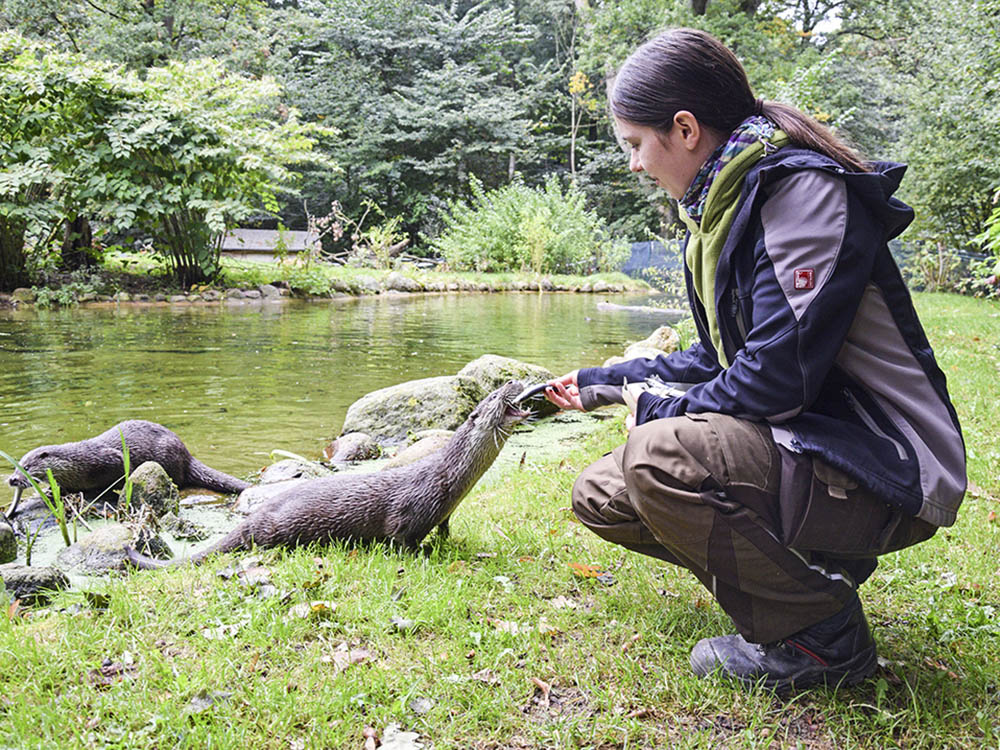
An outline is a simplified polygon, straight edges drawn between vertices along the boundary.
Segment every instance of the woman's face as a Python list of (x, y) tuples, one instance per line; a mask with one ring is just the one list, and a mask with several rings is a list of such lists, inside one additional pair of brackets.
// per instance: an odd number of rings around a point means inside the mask
[(616, 129), (620, 136), (630, 147), (630, 171), (635, 172), (644, 171), (674, 198), (679, 200), (684, 194), (707, 157), (716, 146), (708, 143), (707, 132), (697, 126), (697, 122), (691, 123), (681, 116), (690, 113), (679, 113), (671, 130), (665, 133), (649, 126), (639, 125), (615, 117)]

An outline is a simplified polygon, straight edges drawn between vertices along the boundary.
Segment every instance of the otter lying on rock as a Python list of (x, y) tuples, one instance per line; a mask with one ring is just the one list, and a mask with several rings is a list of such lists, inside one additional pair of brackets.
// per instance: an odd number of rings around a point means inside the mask
[[(64, 493), (98, 491), (124, 484), (124, 458), (122, 448), (122, 435), (128, 448), (131, 467), (137, 467), (148, 460), (160, 464), (178, 488), (199, 487), (224, 493), (237, 493), (248, 487), (249, 483), (209, 467), (192, 456), (178, 436), (162, 425), (142, 420), (124, 421), (95, 437), (75, 442), (44, 446), (31, 450), (20, 459), (22, 468), (39, 482), (47, 481), (46, 469), (50, 470)], [(31, 485), (25, 475), (18, 470), (6, 480), (15, 490), (15, 497), (6, 515), (13, 516), (22, 491)]]
[[(498, 455), (512, 428), (530, 414), (514, 405), (514, 399), (522, 391), (522, 383), (510, 381), (484, 398), (442, 449), (406, 466), (365, 474), (343, 474), (311, 480), (290, 489), (261, 505), (219, 542), (186, 560), (197, 564), (212, 554), (248, 549), (254, 545), (263, 547), (292, 546), (335, 540), (363, 542), (391, 542), (414, 551), (436, 525), (446, 534), (450, 515)], [(128, 549), (128, 557), (136, 567), (149, 570), (184, 561), (162, 562)]]

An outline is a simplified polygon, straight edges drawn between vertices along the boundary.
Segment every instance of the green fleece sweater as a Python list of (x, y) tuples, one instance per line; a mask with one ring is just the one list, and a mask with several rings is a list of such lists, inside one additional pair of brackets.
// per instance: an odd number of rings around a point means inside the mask
[(681, 206), (680, 216), (690, 232), (685, 253), (685, 259), (692, 278), (694, 290), (705, 310), (709, 334), (721, 367), (728, 368), (729, 363), (723, 350), (715, 302), (715, 281), (717, 264), (735, 214), (745, 176), (756, 163), (768, 153), (789, 143), (790, 139), (784, 131), (776, 130), (771, 138), (767, 153), (763, 142), (755, 142), (733, 158), (714, 179), (705, 202), (705, 209), (700, 224), (689, 217)]

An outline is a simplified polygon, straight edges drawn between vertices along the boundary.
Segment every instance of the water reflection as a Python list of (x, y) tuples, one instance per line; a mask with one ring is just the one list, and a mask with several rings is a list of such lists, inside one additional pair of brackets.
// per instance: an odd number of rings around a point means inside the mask
[[(314, 457), (340, 428), (348, 406), (368, 391), (412, 379), (451, 374), (482, 353), (496, 353), (543, 365), (558, 373), (620, 353), (624, 342), (645, 337), (659, 322), (647, 316), (596, 310), (596, 296), (556, 294), (445, 295), (384, 296), (319, 303), (231, 304), (220, 306), (135, 306), (46, 311), (0, 311), (0, 448), (17, 456), (37, 445), (91, 437), (124, 418), (144, 418), (164, 424), (179, 434), (195, 455), (222, 470), (242, 475), (266, 463), (268, 450), (277, 447)], [(616, 295), (614, 300), (635, 305), (643, 300)]]

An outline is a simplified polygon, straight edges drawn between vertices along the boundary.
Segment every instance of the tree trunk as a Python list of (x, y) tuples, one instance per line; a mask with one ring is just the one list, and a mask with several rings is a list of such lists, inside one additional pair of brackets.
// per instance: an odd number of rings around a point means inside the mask
[(0, 216), (0, 291), (9, 291), (28, 284), (28, 279), (25, 266), (24, 242), (25, 222)]
[(755, 16), (762, 0), (740, 0), (739, 7), (742, 12), (749, 17)]
[(78, 216), (72, 220), (67, 220), (64, 225), (64, 234), (61, 252), (60, 266), (65, 269), (70, 270), (93, 267), (97, 262), (91, 253), (92, 245), (92, 234), (89, 220), (83, 216)]
[(691, 0), (691, 6), (692, 12), (696, 15), (700, 16), (705, 14), (706, 10), (709, 0)]

